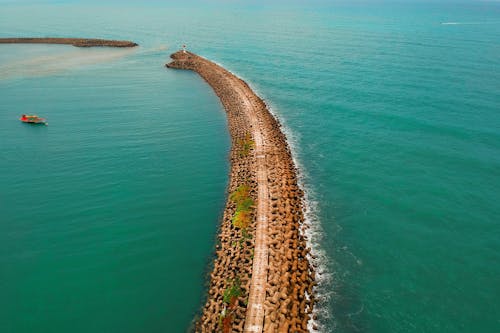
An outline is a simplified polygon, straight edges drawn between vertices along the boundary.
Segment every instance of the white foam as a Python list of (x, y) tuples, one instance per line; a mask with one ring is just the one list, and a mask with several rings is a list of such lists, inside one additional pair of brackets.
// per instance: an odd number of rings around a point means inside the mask
[[(303, 190), (304, 194), (303, 200), (304, 214), (304, 220), (300, 230), (307, 240), (307, 246), (312, 250), (308, 255), (308, 259), (315, 271), (317, 285), (314, 290), (317, 303), (313, 309), (313, 317), (328, 319), (330, 315), (326, 304), (332, 293), (327, 291), (332, 282), (332, 275), (328, 270), (328, 266), (329, 259), (325, 252), (321, 247), (323, 232), (319, 219), (319, 208), (313, 188), (309, 181), (309, 177), (298, 157), (300, 149), (298, 144), (299, 138), (290, 129), (282, 117), (276, 112), (276, 108), (269, 103), (265, 102), (271, 114), (280, 122), (282, 131), (285, 136), (291, 152), (293, 161), (297, 169), (297, 179), (299, 187)], [(311, 332), (327, 332), (326, 328), (322, 326), (319, 320), (311, 319), (308, 324), (308, 330)], [(249, 84), (250, 87), (260, 96), (262, 95)], [(313, 330), (314, 326), (318, 330)]]
[[(333, 279), (332, 273), (328, 271), (329, 263), (329, 259), (325, 252), (321, 247), (321, 243), (323, 236), (323, 231), (319, 219), (319, 211), (318, 202), (315, 200), (316, 196), (310, 183), (309, 178), (298, 157), (300, 149), (298, 144), (299, 138), (290, 129), (286, 124), (286, 122), (276, 111), (277, 108), (264, 99), (263, 95), (257, 87), (236, 73), (227, 69), (228, 68), (220, 63), (211, 61), (224, 68), (237, 77), (243, 79), (254, 92), (263, 100), (271, 114), (278, 120), (281, 125), (281, 129), (286, 138), (287, 142), (289, 146), (294, 164), (297, 170), (297, 177), (298, 185), (304, 193), (303, 201), (304, 213), (304, 220), (300, 229), (301, 233), (307, 238), (307, 245), (311, 250), (308, 259), (315, 271), (317, 285), (314, 289), (316, 299), (316, 303), (312, 314), (318, 318), (329, 318), (331, 314), (328, 310), (327, 305), (328, 301), (334, 292), (328, 291)], [(327, 332), (327, 328), (322, 326), (319, 320), (311, 319), (308, 324), (308, 330), (311, 332)], [(307, 300), (311, 295), (306, 294)], [(314, 326), (318, 330), (313, 330)]]

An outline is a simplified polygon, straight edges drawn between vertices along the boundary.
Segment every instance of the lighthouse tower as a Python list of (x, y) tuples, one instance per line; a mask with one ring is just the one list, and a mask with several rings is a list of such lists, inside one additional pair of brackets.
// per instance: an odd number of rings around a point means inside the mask
[(184, 43), (182, 46), (182, 52), (185, 53), (186, 53), (186, 46)]

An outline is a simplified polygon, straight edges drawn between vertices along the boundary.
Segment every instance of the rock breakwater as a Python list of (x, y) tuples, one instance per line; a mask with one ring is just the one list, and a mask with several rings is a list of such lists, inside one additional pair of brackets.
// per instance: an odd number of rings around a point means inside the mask
[(172, 60), (166, 67), (196, 71), (213, 89), (226, 110), (232, 143), (230, 180), (228, 189), (229, 193), (219, 233), (213, 269), (210, 275), (210, 283), (206, 303), (194, 330), (198, 332), (306, 332), (315, 301), (313, 293), (315, 282), (315, 273), (308, 259), (309, 252), (303, 232), (303, 193), (297, 183), (297, 173), (286, 138), (280, 128), (280, 124), (272, 115), (265, 104), (250, 88), (245, 82), (220, 66), (190, 52), (179, 51), (171, 55)]
[(67, 44), (72, 45), (78, 47), (134, 47), (139, 45), (135, 43), (130, 41), (107, 40), (103, 39), (95, 39), (73, 38), (0, 38), (0, 44), (21, 44), (25, 43), (34, 44)]

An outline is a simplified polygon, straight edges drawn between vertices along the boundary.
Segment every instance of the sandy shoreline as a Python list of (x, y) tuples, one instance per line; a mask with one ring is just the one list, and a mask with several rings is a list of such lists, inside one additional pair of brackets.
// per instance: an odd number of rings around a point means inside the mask
[[(194, 70), (213, 88), (226, 110), (232, 142), (229, 194), (219, 235), (216, 254), (206, 302), (201, 318), (197, 321), (196, 332), (307, 332), (314, 303), (313, 289), (315, 273), (307, 258), (310, 251), (300, 230), (304, 220), (303, 193), (297, 183), (297, 174), (287, 142), (276, 119), (269, 112), (265, 104), (249, 87), (246, 83), (221, 67), (192, 53), (179, 51), (171, 55), (173, 61), (166, 67)], [(252, 205), (243, 212), (250, 219), (244, 227), (237, 223), (242, 205), (237, 198), (243, 188)]]
[(134, 47), (139, 45), (131, 41), (106, 40), (102, 39), (95, 39), (73, 38), (0, 38), (0, 44), (23, 44), (27, 43), (32, 44), (65, 44), (72, 45), (76, 47)]

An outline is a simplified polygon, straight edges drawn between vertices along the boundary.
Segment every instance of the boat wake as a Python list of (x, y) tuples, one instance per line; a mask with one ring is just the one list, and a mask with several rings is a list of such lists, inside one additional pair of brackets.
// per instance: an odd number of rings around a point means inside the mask
[(500, 24), (500, 21), (492, 21), (490, 22), (441, 22), (441, 25), (479, 25), (496, 24)]

